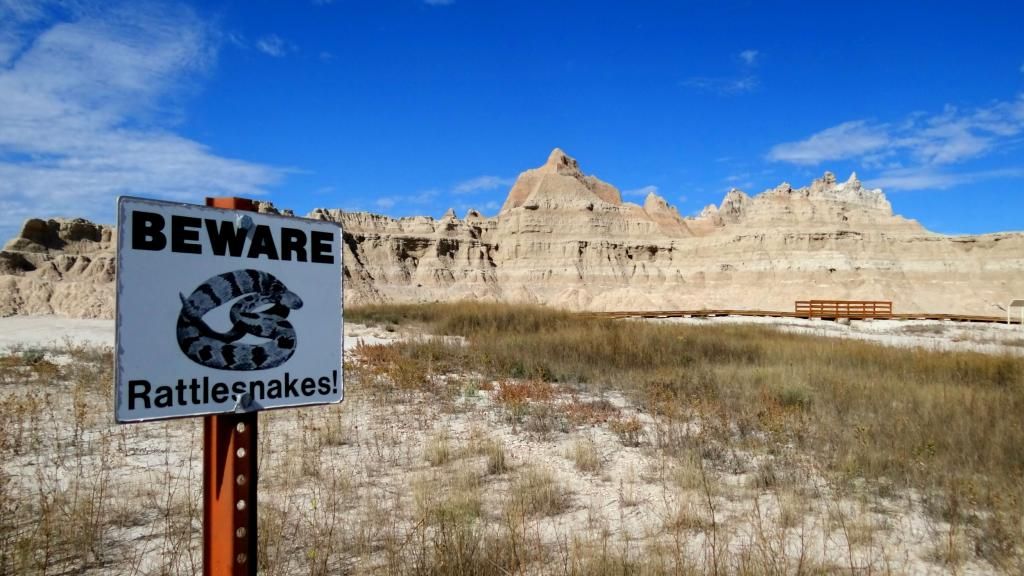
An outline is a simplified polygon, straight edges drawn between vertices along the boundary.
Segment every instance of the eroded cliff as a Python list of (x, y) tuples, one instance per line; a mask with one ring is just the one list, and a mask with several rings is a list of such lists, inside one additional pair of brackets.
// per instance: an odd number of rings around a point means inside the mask
[[(610, 310), (718, 308), (791, 309), (795, 299), (888, 299), (901, 312), (930, 311), (998, 315), (1007, 300), (1024, 295), (1024, 233), (1004, 233), (953, 237), (930, 233), (916, 222), (894, 214), (882, 190), (865, 188), (855, 175), (840, 183), (830, 172), (806, 187), (795, 188), (787, 183), (753, 196), (733, 189), (718, 206), (707, 206), (698, 217), (684, 218), (664, 199), (651, 193), (641, 205), (625, 202), (614, 186), (582, 172), (576, 160), (555, 148), (544, 165), (521, 174), (498, 215), (488, 218), (471, 209), (462, 219), (451, 210), (440, 219), (414, 217), (397, 219), (366, 213), (317, 208), (306, 217), (341, 223), (346, 303), (409, 302), (469, 299), (535, 303), (575, 309)], [(113, 257), (110, 228), (78, 220), (31, 220), (0, 254), (0, 314), (48, 313), (92, 317), (113, 315)], [(271, 204), (261, 203), (261, 211), (276, 211)]]

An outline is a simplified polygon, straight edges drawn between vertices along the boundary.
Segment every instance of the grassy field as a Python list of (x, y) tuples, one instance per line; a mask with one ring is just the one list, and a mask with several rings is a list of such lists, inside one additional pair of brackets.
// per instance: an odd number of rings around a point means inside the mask
[[(416, 324), (429, 333), (462, 336), (465, 346), (436, 340), (406, 342), (394, 347), (395, 365), (408, 374), (398, 379), (427, 381), (429, 372), (483, 371), (489, 377), (556, 382), (588, 391), (615, 389), (624, 392), (661, 424), (651, 440), (659, 450), (679, 454), (695, 448), (712, 461), (725, 457), (733, 446), (768, 452), (786, 449), (821, 464), (830, 477), (847, 483), (866, 479), (877, 492), (914, 489), (925, 495), (935, 514), (975, 534), (975, 550), (992, 563), (1018, 562), (1024, 527), (1024, 359), (975, 353), (944, 353), (786, 334), (772, 329), (747, 326), (687, 327), (628, 321), (595, 320), (538, 308), (465, 303), (418, 306), (371, 306), (347, 311), (353, 322), (391, 325)], [(766, 482), (776, 482), (793, 465), (782, 460), (766, 473)], [(691, 422), (701, 422), (700, 433), (679, 433)]]
[[(260, 569), (263, 574), (769, 574), (957, 572), (1021, 572), (1024, 568), (1024, 360), (1016, 357), (889, 348), (857, 341), (816, 338), (749, 326), (691, 326), (591, 319), (543, 308), (468, 304), (349, 307), (345, 321), (374, 326), (378, 334), (404, 335), (386, 344), (359, 345), (346, 358), (346, 400), (342, 405), (262, 413), (260, 420)], [(0, 574), (194, 574), (201, 568), (200, 419), (116, 427), (110, 409), (110, 351), (67, 346), (43, 350), (14, 350), (0, 356)]]

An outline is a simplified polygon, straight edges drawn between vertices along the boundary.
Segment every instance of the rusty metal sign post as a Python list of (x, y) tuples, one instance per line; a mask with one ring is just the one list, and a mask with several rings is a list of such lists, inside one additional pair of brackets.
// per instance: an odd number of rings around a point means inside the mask
[(204, 576), (253, 575), (257, 573), (258, 518), (257, 493), (257, 468), (258, 412), (243, 414), (229, 414), (204, 417), (203, 480), (203, 544)]
[(203, 575), (210, 576), (256, 575), (258, 564), (258, 414), (262, 410), (339, 403), (343, 398), (341, 229), (333, 223), (258, 213), (255, 202), (242, 198), (206, 198), (205, 206), (123, 197), (118, 199), (117, 276), (114, 415), (119, 424), (196, 416), (204, 417), (203, 472)]
[[(256, 576), (258, 561), (257, 451), (258, 441), (258, 412), (204, 416), (203, 478), (203, 576)], [(254, 203), (248, 199), (236, 198), (206, 198), (206, 206), (246, 211), (257, 211)]]

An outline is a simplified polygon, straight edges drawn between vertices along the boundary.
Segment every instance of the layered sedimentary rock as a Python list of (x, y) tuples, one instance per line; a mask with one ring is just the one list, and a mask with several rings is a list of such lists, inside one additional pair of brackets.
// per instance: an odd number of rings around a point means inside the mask
[[(317, 208), (306, 217), (341, 223), (346, 302), (412, 302), (469, 299), (535, 303), (582, 310), (737, 308), (787, 310), (802, 299), (886, 299), (900, 312), (942, 312), (999, 315), (1007, 300), (1024, 295), (1024, 233), (1001, 233), (972, 236), (946, 236), (927, 231), (916, 222), (896, 215), (881, 190), (865, 188), (854, 174), (841, 183), (830, 173), (800, 189), (785, 183), (755, 196), (733, 189), (718, 206), (708, 206), (697, 217), (687, 218), (654, 193), (640, 205), (623, 201), (617, 188), (581, 171), (577, 162), (556, 148), (543, 166), (524, 172), (514, 184), (500, 213), (488, 219), (472, 209), (461, 219), (451, 210), (440, 219), (414, 217), (397, 219), (366, 213)], [(0, 254), (0, 314), (50, 312), (76, 316), (112, 316), (113, 297), (110, 229), (79, 221), (32, 221)], [(260, 211), (275, 212), (273, 205), (261, 204)]]
[(53, 219), (49, 220), (29, 219), (23, 226), (18, 236), (8, 242), (0, 254), (0, 316), (19, 314), (57, 314), (66, 316), (91, 318), (102, 317), (112, 318), (114, 307), (114, 248), (111, 227), (94, 224), (82, 219)]
[(891, 299), (898, 312), (951, 312), (998, 315), (1008, 299), (1024, 293), (1024, 235), (1016, 232), (952, 237), (929, 232), (914, 221), (895, 215), (881, 190), (865, 188), (855, 175), (840, 183), (829, 172), (808, 186), (796, 188), (786, 183), (752, 197), (738, 190), (729, 191), (719, 206), (709, 206), (697, 218), (684, 218), (663, 199), (652, 193), (641, 205), (624, 202), (614, 187), (580, 171), (577, 162), (556, 148), (543, 167), (527, 171), (516, 181), (499, 215), (485, 219), (474, 213), (460, 220), (450, 216), (439, 221), (424, 218), (400, 219), (323, 210), (310, 215), (343, 223), (352, 256), (350, 273), (373, 291), (354, 289), (351, 298), (402, 301), (425, 301), (470, 298), (539, 303), (575, 309), (602, 310), (733, 308), (791, 310), (796, 299)]

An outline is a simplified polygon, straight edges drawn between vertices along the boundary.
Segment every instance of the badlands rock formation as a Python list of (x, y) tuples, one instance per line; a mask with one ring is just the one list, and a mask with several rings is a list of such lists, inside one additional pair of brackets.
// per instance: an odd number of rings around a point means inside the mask
[[(895, 215), (881, 190), (864, 188), (855, 175), (840, 183), (830, 172), (806, 187), (795, 188), (786, 183), (752, 197), (739, 190), (730, 191), (719, 206), (707, 206), (698, 217), (685, 218), (662, 198), (651, 193), (641, 205), (624, 202), (617, 188), (581, 171), (575, 160), (556, 148), (543, 166), (524, 172), (514, 184), (499, 215), (488, 219), (472, 209), (461, 219), (451, 210), (438, 220), (427, 217), (393, 218), (361, 212), (317, 208), (306, 217), (341, 223), (344, 231), (345, 302), (410, 302), (468, 299), (535, 303), (582, 310), (737, 308), (791, 310), (796, 299), (891, 299), (897, 312), (942, 312), (999, 315), (1007, 300), (1024, 295), (1024, 233), (1000, 233), (977, 236), (945, 236), (926, 231), (917, 222)], [(30, 221), (0, 255), (0, 314), (53, 313), (75, 316), (112, 316), (113, 297), (110, 228), (81, 221)], [(273, 205), (261, 203), (260, 211), (275, 212)]]
[(317, 211), (310, 216), (340, 222), (345, 230), (353, 299), (408, 301), (447, 300), (465, 298), (531, 302), (585, 310), (736, 308), (790, 310), (797, 299), (892, 299), (896, 311), (952, 312), (997, 315), (1007, 299), (1024, 294), (1024, 234), (1012, 233), (949, 237), (928, 232), (916, 222), (895, 215), (881, 190), (865, 189), (855, 175), (840, 183), (830, 172), (803, 189), (784, 184), (753, 197), (738, 190), (729, 191), (720, 206), (709, 206), (696, 218), (684, 218), (662, 198), (650, 193), (642, 206), (622, 201), (618, 189), (594, 177), (584, 175), (575, 160), (556, 148), (542, 167), (524, 172), (515, 183), (499, 215), (487, 219), (472, 211), (462, 221), (450, 214), (438, 222), (428, 218), (393, 219), (365, 214)]
[(84, 318), (113, 317), (114, 299), (115, 249), (111, 227), (94, 224), (83, 219), (63, 220), (49, 220), (29, 219), (23, 226), (21, 232), (0, 251), (0, 316), (19, 314), (55, 314)]

